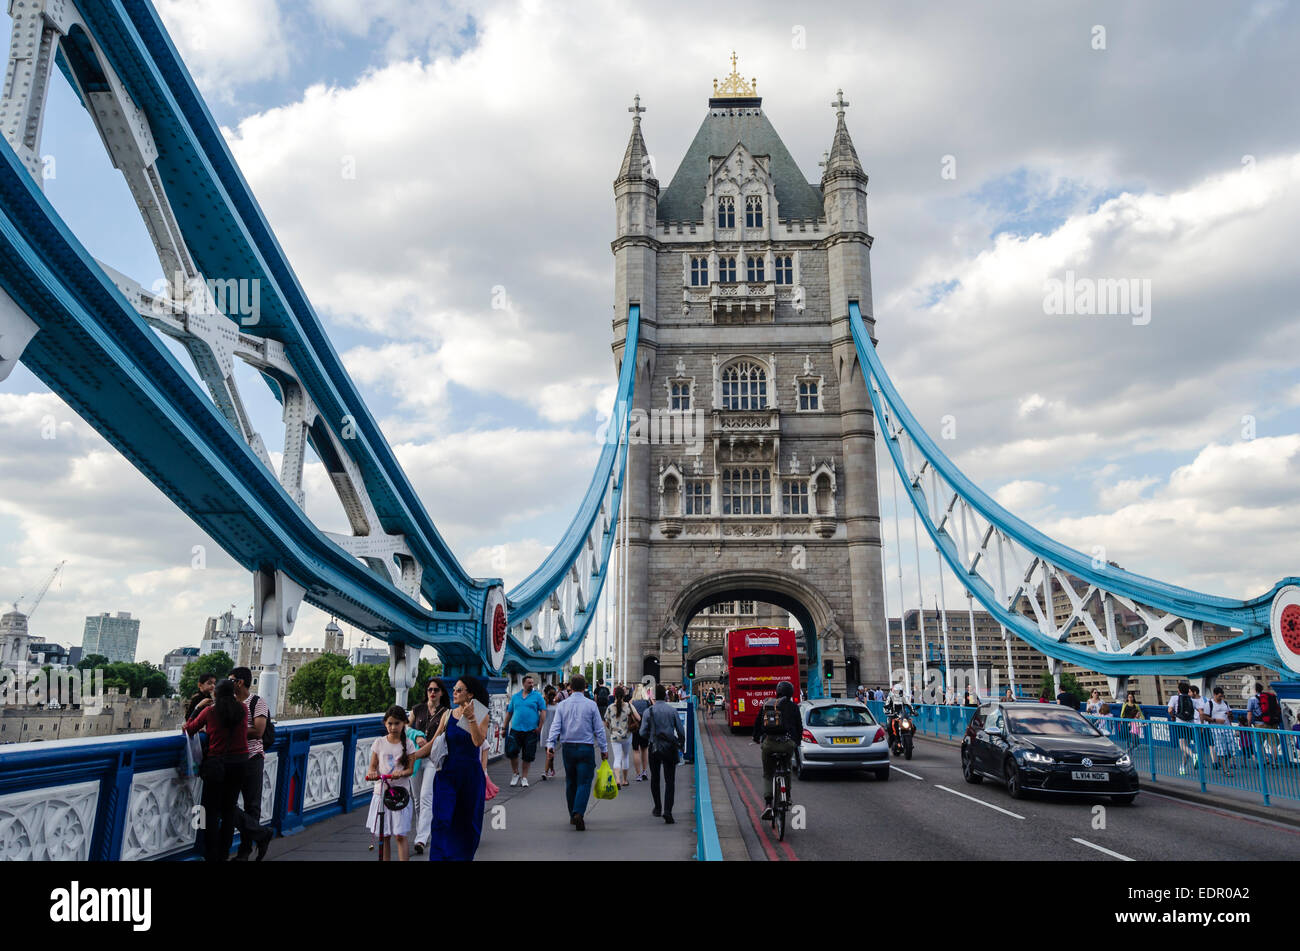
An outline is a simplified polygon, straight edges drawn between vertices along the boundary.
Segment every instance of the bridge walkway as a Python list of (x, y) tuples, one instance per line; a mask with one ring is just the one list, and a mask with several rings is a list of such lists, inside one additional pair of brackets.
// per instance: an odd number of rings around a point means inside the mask
[[(564, 770), (557, 758), (555, 779), (540, 780), (545, 755), (540, 752), (527, 788), (509, 786), (510, 764), (503, 759), (490, 763), (489, 774), (501, 792), (485, 806), (483, 835), (476, 859), (482, 861), (538, 859), (557, 860), (635, 859), (644, 861), (693, 859), (696, 851), (693, 768), (688, 764), (678, 764), (673, 826), (650, 814), (653, 806), (649, 781), (630, 783), (613, 801), (591, 799), (586, 816), (586, 830), (580, 833), (568, 824), (564, 794)], [(275, 839), (266, 861), (377, 861), (376, 853), (368, 849), (372, 839), (365, 826), (366, 809), (360, 808), (315, 824), (290, 837)], [(411, 861), (425, 861), (428, 857), (412, 855)]]

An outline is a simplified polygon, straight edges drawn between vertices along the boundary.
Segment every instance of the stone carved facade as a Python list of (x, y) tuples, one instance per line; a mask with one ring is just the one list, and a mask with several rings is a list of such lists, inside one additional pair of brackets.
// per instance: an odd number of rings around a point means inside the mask
[(831, 662), (825, 693), (840, 693), (857, 681), (884, 681), (886, 661), (873, 417), (848, 327), (848, 302), (855, 299), (873, 329), (864, 173), (845, 127), (843, 96), (837, 102), (837, 125), (820, 186), (808, 183), (762, 111), (758, 96), (710, 98), (708, 114), (667, 189), (651, 176), (639, 110), (614, 189), (616, 206), (614, 356), (621, 365), (629, 304), (641, 305), (634, 408), (643, 412), (706, 413), (704, 439), (688, 444), (634, 442), (630, 454), (628, 607), (633, 677), (657, 668), (663, 680), (683, 679), (681, 632), (699, 610), (719, 601), (750, 597), (789, 610), (804, 628), (810, 665), (819, 677)]

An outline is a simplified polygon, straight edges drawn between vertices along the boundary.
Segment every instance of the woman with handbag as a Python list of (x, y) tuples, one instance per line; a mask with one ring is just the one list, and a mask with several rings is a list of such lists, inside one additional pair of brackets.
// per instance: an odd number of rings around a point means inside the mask
[[(201, 802), (204, 824), (204, 855), (206, 862), (228, 861), (236, 828), (237, 804), (248, 763), (247, 708), (236, 698), (234, 682), (224, 678), (217, 683), (213, 697), (197, 704), (192, 718), (185, 725), (185, 732), (191, 736), (206, 728), (209, 739), (207, 751), (199, 770), (203, 783)], [(260, 861), (273, 834), (266, 828), (265, 835), (257, 841)]]
[(432, 861), (472, 861), (480, 841), (486, 791), (486, 778), (480, 755), (489, 728), (488, 693), (479, 678), (467, 675), (456, 680), (452, 698), (457, 707), (443, 713), (435, 739), (445, 737), (447, 753), (435, 782), (431, 810), (433, 828), (428, 853)]
[(625, 787), (629, 785), (628, 773), (630, 764), (633, 733), (639, 728), (640, 717), (634, 707), (626, 698), (624, 687), (620, 685), (615, 688), (613, 702), (606, 708), (604, 718), (608, 732), (613, 771), (620, 787)]
[(425, 690), (426, 702), (417, 706), (412, 714), (411, 727), (423, 735), (417, 741), (418, 751), (410, 757), (414, 761), (428, 759), (418, 769), (414, 777), (417, 790), (413, 799), (417, 806), (414, 826), (416, 831), (414, 847), (415, 855), (423, 854), (430, 840), (431, 830), (433, 789), (436, 775), (446, 754), (446, 736), (436, 736), (443, 712), (450, 708), (450, 692), (442, 678), (430, 678)]

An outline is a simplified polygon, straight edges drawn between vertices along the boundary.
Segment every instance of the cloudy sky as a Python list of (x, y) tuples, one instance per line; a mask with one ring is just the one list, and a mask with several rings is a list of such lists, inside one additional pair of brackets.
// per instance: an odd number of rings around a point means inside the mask
[[(757, 77), (766, 112), (810, 181), (835, 128), (830, 100), (844, 89), (850, 130), (870, 178), (874, 300), (881, 355), (905, 399), (934, 434), (954, 416), (947, 453), (1003, 504), (1068, 544), (1148, 575), (1226, 596), (1255, 596), (1300, 568), (1292, 527), (1300, 521), (1300, 269), (1300, 107), (1292, 73), (1300, 51), (1300, 11), (1294, 3), (828, 3), (791, 15), (791, 5), (757, 1), (724, 18), (693, 5), (427, 0), (154, 0), (330, 335), (441, 530), (471, 572), (520, 580), (558, 537), (585, 486), (612, 391), (612, 184), (627, 141), (631, 96), (642, 95), (644, 134), (661, 181), (669, 181), (735, 48), (743, 75)], [(37, 636), (79, 644), (85, 613), (128, 610), (143, 618), (140, 658), (198, 641), (205, 617), (251, 601), (251, 581), (129, 465), (21, 366), (0, 388), (0, 599), (29, 593), (59, 559), (69, 564), (32, 624)], [(55, 76), (42, 151), (58, 160), (47, 194), (94, 254), (148, 285), (160, 270), (130, 197), (64, 80)], [(1150, 281), (1150, 320), (1046, 314), (1044, 282), (1066, 275)], [(319, 465), (307, 470), (308, 506), (324, 529), (342, 530), (344, 518)], [(242, 390), (272, 451), (281, 444), (278, 404), (250, 373)], [(320, 645), (325, 618), (307, 609), (291, 644)], [(902, 521), (908, 598), (915, 597), (910, 517)], [(194, 545), (207, 546), (206, 569), (192, 568)], [(892, 548), (892, 508), (887, 492), (882, 505)], [(890, 613), (898, 609), (891, 556)]]

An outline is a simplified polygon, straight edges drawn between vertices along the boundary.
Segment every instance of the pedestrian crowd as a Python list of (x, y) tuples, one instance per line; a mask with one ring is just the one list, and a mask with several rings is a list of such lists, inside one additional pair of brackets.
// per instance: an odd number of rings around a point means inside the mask
[[(499, 791), (487, 775), (489, 712), (487, 691), (479, 679), (467, 676), (454, 680), (433, 677), (425, 687), (425, 701), (409, 712), (395, 705), (384, 714), (384, 734), (373, 741), (366, 778), (375, 784), (366, 824), (383, 860), (408, 861), (412, 850), (433, 860), (472, 860), (480, 843), (485, 806)], [(511, 772), (509, 786), (526, 790), (539, 750), (546, 752), (540, 780), (554, 779), (557, 749), (564, 772), (566, 814), (571, 827), (583, 832), (599, 761), (609, 761), (618, 787), (649, 781), (654, 815), (672, 825), (676, 768), (685, 746), (685, 736), (673, 700), (691, 695), (684, 685), (607, 684), (599, 679), (593, 691), (583, 676), (576, 674), (565, 684), (547, 684), (539, 690), (532, 674), (524, 677), (521, 689), (509, 698), (501, 728)]]

